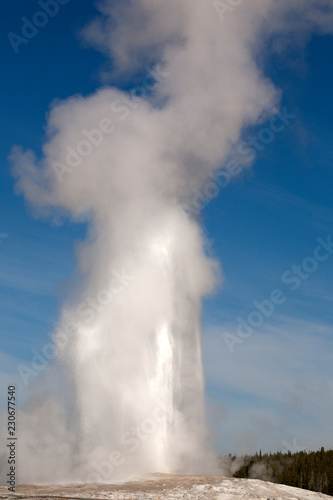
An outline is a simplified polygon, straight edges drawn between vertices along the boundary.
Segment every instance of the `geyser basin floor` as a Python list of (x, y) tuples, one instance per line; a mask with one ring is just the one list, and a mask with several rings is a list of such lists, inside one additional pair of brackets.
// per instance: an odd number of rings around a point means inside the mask
[(13, 497), (21, 499), (55, 499), (85, 499), (142, 500), (183, 499), (194, 500), (209, 499), (224, 500), (261, 499), (266, 500), (271, 499), (278, 500), (283, 499), (306, 500), (313, 500), (322, 498), (331, 499), (333, 497), (283, 485), (275, 484), (258, 480), (252, 480), (218, 477), (181, 475), (177, 474), (154, 474), (122, 484), (86, 484), (62, 486), (47, 486), (25, 485), (17, 487), (16, 494), (9, 494), (6, 488), (0, 486), (0, 499), (12, 499)]

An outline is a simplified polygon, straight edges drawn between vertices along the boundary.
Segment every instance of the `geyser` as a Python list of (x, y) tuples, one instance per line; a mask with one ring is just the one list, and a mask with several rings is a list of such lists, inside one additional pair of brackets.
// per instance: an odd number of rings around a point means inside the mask
[[(84, 308), (80, 307), (75, 322), (75, 344), (71, 361), (75, 366), (76, 391), (80, 407), (81, 435), (80, 453), (98, 470), (100, 464), (117, 475), (126, 470), (134, 472), (158, 471), (198, 469), (198, 462), (205, 446), (203, 400), (203, 384), (200, 345), (200, 299), (209, 288), (214, 277), (202, 249), (201, 238), (197, 226), (186, 217), (181, 209), (159, 202), (150, 207), (146, 202), (140, 210), (136, 203), (129, 219), (138, 222), (127, 236), (128, 254), (122, 246), (114, 249), (112, 225), (117, 221), (104, 221), (98, 233), (105, 236), (101, 242), (105, 259), (102, 269), (100, 258), (91, 263), (90, 276), (100, 276), (89, 289), (87, 296), (98, 297), (100, 289), (114, 290), (91, 321), (85, 323), (83, 318), (88, 312), (89, 299), (84, 301)], [(114, 281), (115, 273), (122, 277), (122, 287)], [(89, 475), (91, 481), (99, 475), (95, 473)], [(202, 276), (197, 280), (198, 268)]]
[[(213, 289), (219, 267), (205, 252), (205, 240), (191, 208), (197, 191), (206, 188), (210, 173), (221, 167), (230, 156), (245, 127), (262, 122), (273, 114), (279, 101), (279, 94), (255, 61), (261, 60), (264, 44), (281, 49), (290, 35), (303, 37), (309, 28), (328, 32), (332, 26), (332, 6), (329, 1), (303, 1), (247, 0), (243, 2), (196, 0), (141, 0), (116, 2), (106, 0), (100, 3), (101, 16), (85, 29), (83, 36), (112, 57), (115, 78), (126, 76), (135, 83), (130, 91), (105, 86), (89, 97), (75, 96), (53, 106), (48, 117), (46, 141), (40, 161), (29, 151), (14, 147), (11, 157), (17, 190), (43, 215), (58, 214), (89, 223), (89, 236), (78, 252), (78, 265), (82, 278), (80, 290), (72, 300), (64, 304), (57, 335), (70, 339), (54, 367), (56, 375), (65, 379), (67, 389), (61, 397), (50, 397), (42, 403), (32, 403), (20, 416), (21, 482), (54, 481), (107, 481), (142, 472), (213, 472), (204, 414), (204, 389), (200, 342), (200, 314), (202, 297)], [(243, 168), (247, 166), (242, 158), (237, 158)]]

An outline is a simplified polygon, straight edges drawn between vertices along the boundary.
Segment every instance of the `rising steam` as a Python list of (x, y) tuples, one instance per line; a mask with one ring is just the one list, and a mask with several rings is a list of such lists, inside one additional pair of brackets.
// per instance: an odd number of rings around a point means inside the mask
[[(249, 0), (230, 2), (202, 0), (140, 0), (116, 2), (109, 0), (100, 3), (101, 17), (86, 27), (83, 37), (112, 57), (114, 77), (136, 82), (129, 93), (113, 87), (104, 87), (88, 97), (76, 96), (54, 105), (49, 115), (42, 159), (37, 160), (32, 152), (15, 147), (11, 155), (17, 190), (43, 214), (58, 214), (89, 223), (89, 238), (78, 252), (78, 265), (82, 278), (81, 291), (64, 306), (56, 337), (69, 339), (55, 366), (67, 383), (62, 405), (53, 398), (27, 408), (21, 417), (20, 451), (21, 455), (20, 481), (105, 481), (145, 472), (205, 472), (212, 467), (205, 423), (204, 388), (200, 340), (201, 299), (214, 288), (219, 267), (206, 254), (204, 237), (191, 209), (195, 191), (208, 186), (209, 174), (224, 164), (245, 127), (267, 119), (279, 103), (279, 93), (258, 67), (265, 43), (279, 51), (299, 34), (303, 40), (310, 28), (327, 31), (332, 24), (332, 5), (327, 1), (304, 1)], [(235, 5), (225, 11), (224, 4)]]

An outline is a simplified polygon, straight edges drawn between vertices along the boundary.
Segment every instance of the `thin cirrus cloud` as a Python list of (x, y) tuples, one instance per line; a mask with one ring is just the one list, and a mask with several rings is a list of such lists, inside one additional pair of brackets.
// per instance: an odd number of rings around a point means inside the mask
[[(203, 343), (208, 392), (215, 401), (219, 401), (228, 417), (219, 425), (221, 443), (231, 452), (243, 451), (239, 434), (247, 430), (252, 432), (253, 442), (250, 450), (255, 451), (261, 448), (266, 451), (283, 449), (283, 440), (296, 439), (305, 449), (317, 449), (321, 442), (328, 447), (332, 446), (331, 435), (331, 421), (329, 417), (333, 408), (331, 372), (333, 343), (330, 323), (313, 323), (294, 316), (279, 315), (267, 325), (261, 328), (235, 348), (235, 353), (230, 353), (223, 339), (223, 333), (230, 331), (228, 327), (207, 327)], [(257, 425), (264, 416), (270, 423), (265, 432), (265, 427), (260, 430)]]

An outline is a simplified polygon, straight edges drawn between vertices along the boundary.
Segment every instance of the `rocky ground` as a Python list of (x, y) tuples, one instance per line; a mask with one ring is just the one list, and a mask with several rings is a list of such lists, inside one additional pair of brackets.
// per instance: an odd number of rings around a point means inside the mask
[(9, 493), (6, 487), (0, 487), (0, 499), (13, 500), (13, 497), (20, 499), (46, 500), (51, 499), (55, 500), (66, 499), (71, 500), (84, 499), (135, 500), (158, 500), (175, 499), (199, 500), (203, 499), (216, 500), (233, 500), (254, 499), (273, 500), (288, 499), (301, 500), (332, 499), (333, 497), (296, 488), (257, 480), (238, 479), (232, 478), (170, 474), (155, 474), (120, 484), (82, 484), (61, 486), (21, 485), (17, 487), (15, 493)]

